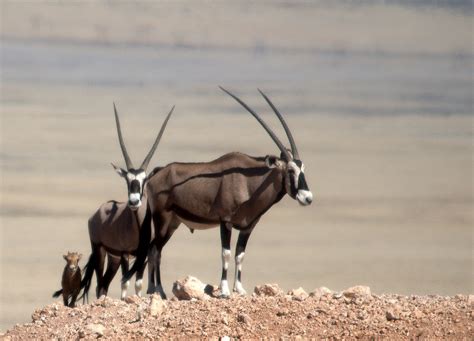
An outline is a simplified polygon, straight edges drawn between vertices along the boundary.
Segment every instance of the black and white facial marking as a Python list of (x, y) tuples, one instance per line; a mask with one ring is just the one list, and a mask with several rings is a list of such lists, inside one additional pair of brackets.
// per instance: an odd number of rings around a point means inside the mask
[(144, 186), (146, 179), (146, 172), (142, 169), (137, 170), (132, 168), (127, 171), (112, 164), (116, 171), (120, 176), (124, 178), (127, 184), (128, 192), (128, 205), (132, 210), (136, 210), (141, 206), (142, 202), (143, 192)]
[(311, 204), (313, 199), (312, 191), (311, 193), (305, 179), (304, 170), (304, 164), (299, 160), (293, 159), (287, 163), (287, 176), (288, 178), (287, 183), (289, 183), (289, 188), (287, 188), (288, 193), (292, 198), (297, 200), (301, 205), (306, 206)]

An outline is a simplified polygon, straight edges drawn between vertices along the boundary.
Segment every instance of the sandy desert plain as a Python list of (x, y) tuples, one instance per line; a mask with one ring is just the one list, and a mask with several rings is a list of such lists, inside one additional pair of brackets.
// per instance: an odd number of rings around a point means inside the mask
[[(117, 102), (127, 146), (134, 162), (141, 161), (152, 142), (167, 111), (176, 103), (176, 109), (150, 166), (159, 166), (175, 161), (207, 161), (233, 150), (257, 156), (277, 153), (276, 147), (255, 120), (216, 87), (222, 84), (238, 94), (267, 119), (283, 139), (285, 133), (256, 90), (264, 89), (287, 117), (306, 167), (306, 176), (316, 201), (304, 209), (287, 196), (262, 218), (248, 244), (242, 279), (249, 292), (256, 284), (276, 282), (286, 290), (301, 286), (309, 291), (322, 285), (338, 291), (356, 284), (369, 285), (375, 293), (455, 295), (473, 293), (472, 253), (473, 199), (473, 95), (472, 11), (455, 8), (422, 8), (393, 5), (327, 6), (322, 3), (236, 3), (138, 2), (37, 3), (1, 1), (1, 15), (0, 190), (1, 200), (0, 223), (0, 331), (30, 320), (33, 309), (52, 303), (51, 293), (58, 288), (64, 262), (61, 255), (69, 250), (90, 254), (86, 220), (102, 202), (110, 199), (125, 200), (126, 188), (109, 163), (123, 164), (113, 119), (112, 102)], [(220, 273), (220, 249), (218, 228), (192, 233), (182, 226), (164, 249), (162, 264), (163, 282), (169, 295), (173, 281), (190, 273), (209, 283), (218, 284)], [(110, 296), (119, 297), (118, 277), (111, 286)]]

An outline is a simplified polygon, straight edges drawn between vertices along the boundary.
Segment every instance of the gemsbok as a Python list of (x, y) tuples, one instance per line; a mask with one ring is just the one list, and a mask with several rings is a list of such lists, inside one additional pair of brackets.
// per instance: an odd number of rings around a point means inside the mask
[[(236, 245), (234, 291), (242, 295), (246, 293), (241, 283), (242, 267), (247, 243), (251, 233), (261, 217), (266, 212), (286, 194), (304, 206), (311, 204), (313, 196), (305, 180), (304, 167), (291, 132), (282, 116), (267, 96), (259, 90), (261, 94), (273, 110), (282, 124), (290, 143), (291, 151), (285, 148), (283, 144), (258, 114), (237, 97), (221, 87), (222, 90), (232, 97), (257, 119), (273, 140), (281, 152), (280, 157), (270, 155), (263, 157), (253, 157), (237, 152), (228, 153), (211, 162), (199, 163), (172, 163), (164, 167), (153, 170), (149, 175), (146, 190), (155, 229), (154, 247), (156, 247), (154, 259), (148, 259), (148, 265), (154, 268), (156, 289), (162, 297), (166, 297), (162, 287), (160, 273), (161, 250), (181, 223), (185, 224), (190, 230), (212, 228), (220, 225), (222, 268), (220, 285), (221, 297), (230, 297), (230, 292), (227, 280), (227, 272), (231, 255), (230, 243), (232, 227), (240, 231)], [(136, 262), (121, 281), (127, 281), (145, 260), (138, 256)]]
[[(108, 288), (120, 265), (124, 274), (129, 270), (129, 256), (138, 256), (138, 252), (144, 252), (146, 256), (152, 237), (151, 217), (146, 195), (143, 190), (147, 180), (146, 169), (159, 143), (168, 121), (174, 109), (174, 105), (167, 115), (155, 140), (153, 145), (139, 168), (134, 168), (129, 156), (123, 140), (118, 113), (114, 103), (114, 111), (119, 142), (125, 160), (126, 170), (112, 164), (116, 172), (125, 179), (128, 191), (128, 202), (119, 202), (112, 200), (102, 204), (89, 220), (88, 225), (89, 233), (92, 249), (91, 255), (85, 268), (85, 272), (81, 285), (84, 289), (83, 295), (84, 299), (87, 297), (94, 270), (97, 278), (97, 297), (107, 294)], [(146, 264), (144, 262), (137, 272), (135, 287), (136, 295), (141, 296), (143, 272)], [(122, 283), (121, 299), (125, 299), (129, 282)], [(106, 254), (108, 263), (106, 273), (103, 274), (104, 264)], [(154, 287), (152, 281), (153, 276), (149, 276), (149, 286)]]

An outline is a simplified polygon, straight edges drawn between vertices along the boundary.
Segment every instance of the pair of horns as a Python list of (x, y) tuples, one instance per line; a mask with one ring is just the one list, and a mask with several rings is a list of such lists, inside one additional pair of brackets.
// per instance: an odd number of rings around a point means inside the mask
[(294, 140), (290, 130), (284, 119), (280, 113), (273, 104), (267, 96), (259, 89), (258, 90), (275, 113), (279, 119), (285, 131), (291, 146), (292, 156), (288, 153), (288, 151), (283, 144), (265, 122), (261, 119), (257, 113), (253, 110), (244, 102), (236, 96), (227, 90), (220, 86), (221, 91), (222, 90), (232, 97), (254, 116), (267, 132), (279, 148), (280, 150), (288, 161), (294, 158), (299, 160), (299, 154)]
[[(175, 107), (173, 106), (164, 121), (162, 125), (159, 133), (154, 143), (149, 152), (142, 163), (139, 169), (146, 170), (151, 159), (159, 143), (168, 121)], [(122, 136), (120, 123), (116, 107), (114, 102), (114, 111), (117, 129), (120, 146), (124, 157), (127, 169), (133, 168), (133, 165), (126, 149)]]

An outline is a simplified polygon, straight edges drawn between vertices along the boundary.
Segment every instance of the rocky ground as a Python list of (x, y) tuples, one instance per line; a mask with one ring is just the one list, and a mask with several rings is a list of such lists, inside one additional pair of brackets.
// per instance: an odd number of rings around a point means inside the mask
[(374, 338), (399, 339), (442, 339), (473, 340), (474, 295), (458, 295), (453, 297), (431, 296), (374, 295), (368, 287), (356, 286), (341, 292), (332, 292), (326, 288), (319, 288), (308, 294), (301, 288), (285, 293), (274, 283), (255, 287), (253, 295), (241, 296), (235, 295), (228, 299), (217, 298), (217, 288), (204, 285), (194, 278), (188, 278), (176, 282), (173, 289), (174, 297), (164, 301), (157, 295), (144, 297), (130, 296), (124, 301), (103, 297), (89, 304), (81, 305), (73, 309), (64, 306), (58, 302), (37, 310), (32, 315), (32, 322), (14, 327), (1, 336), (1, 340), (38, 339), (68, 340), (73, 339), (154, 339), (160, 337), (224, 338), (251, 339), (266, 337), (284, 338), (351, 339), (370, 339)]

